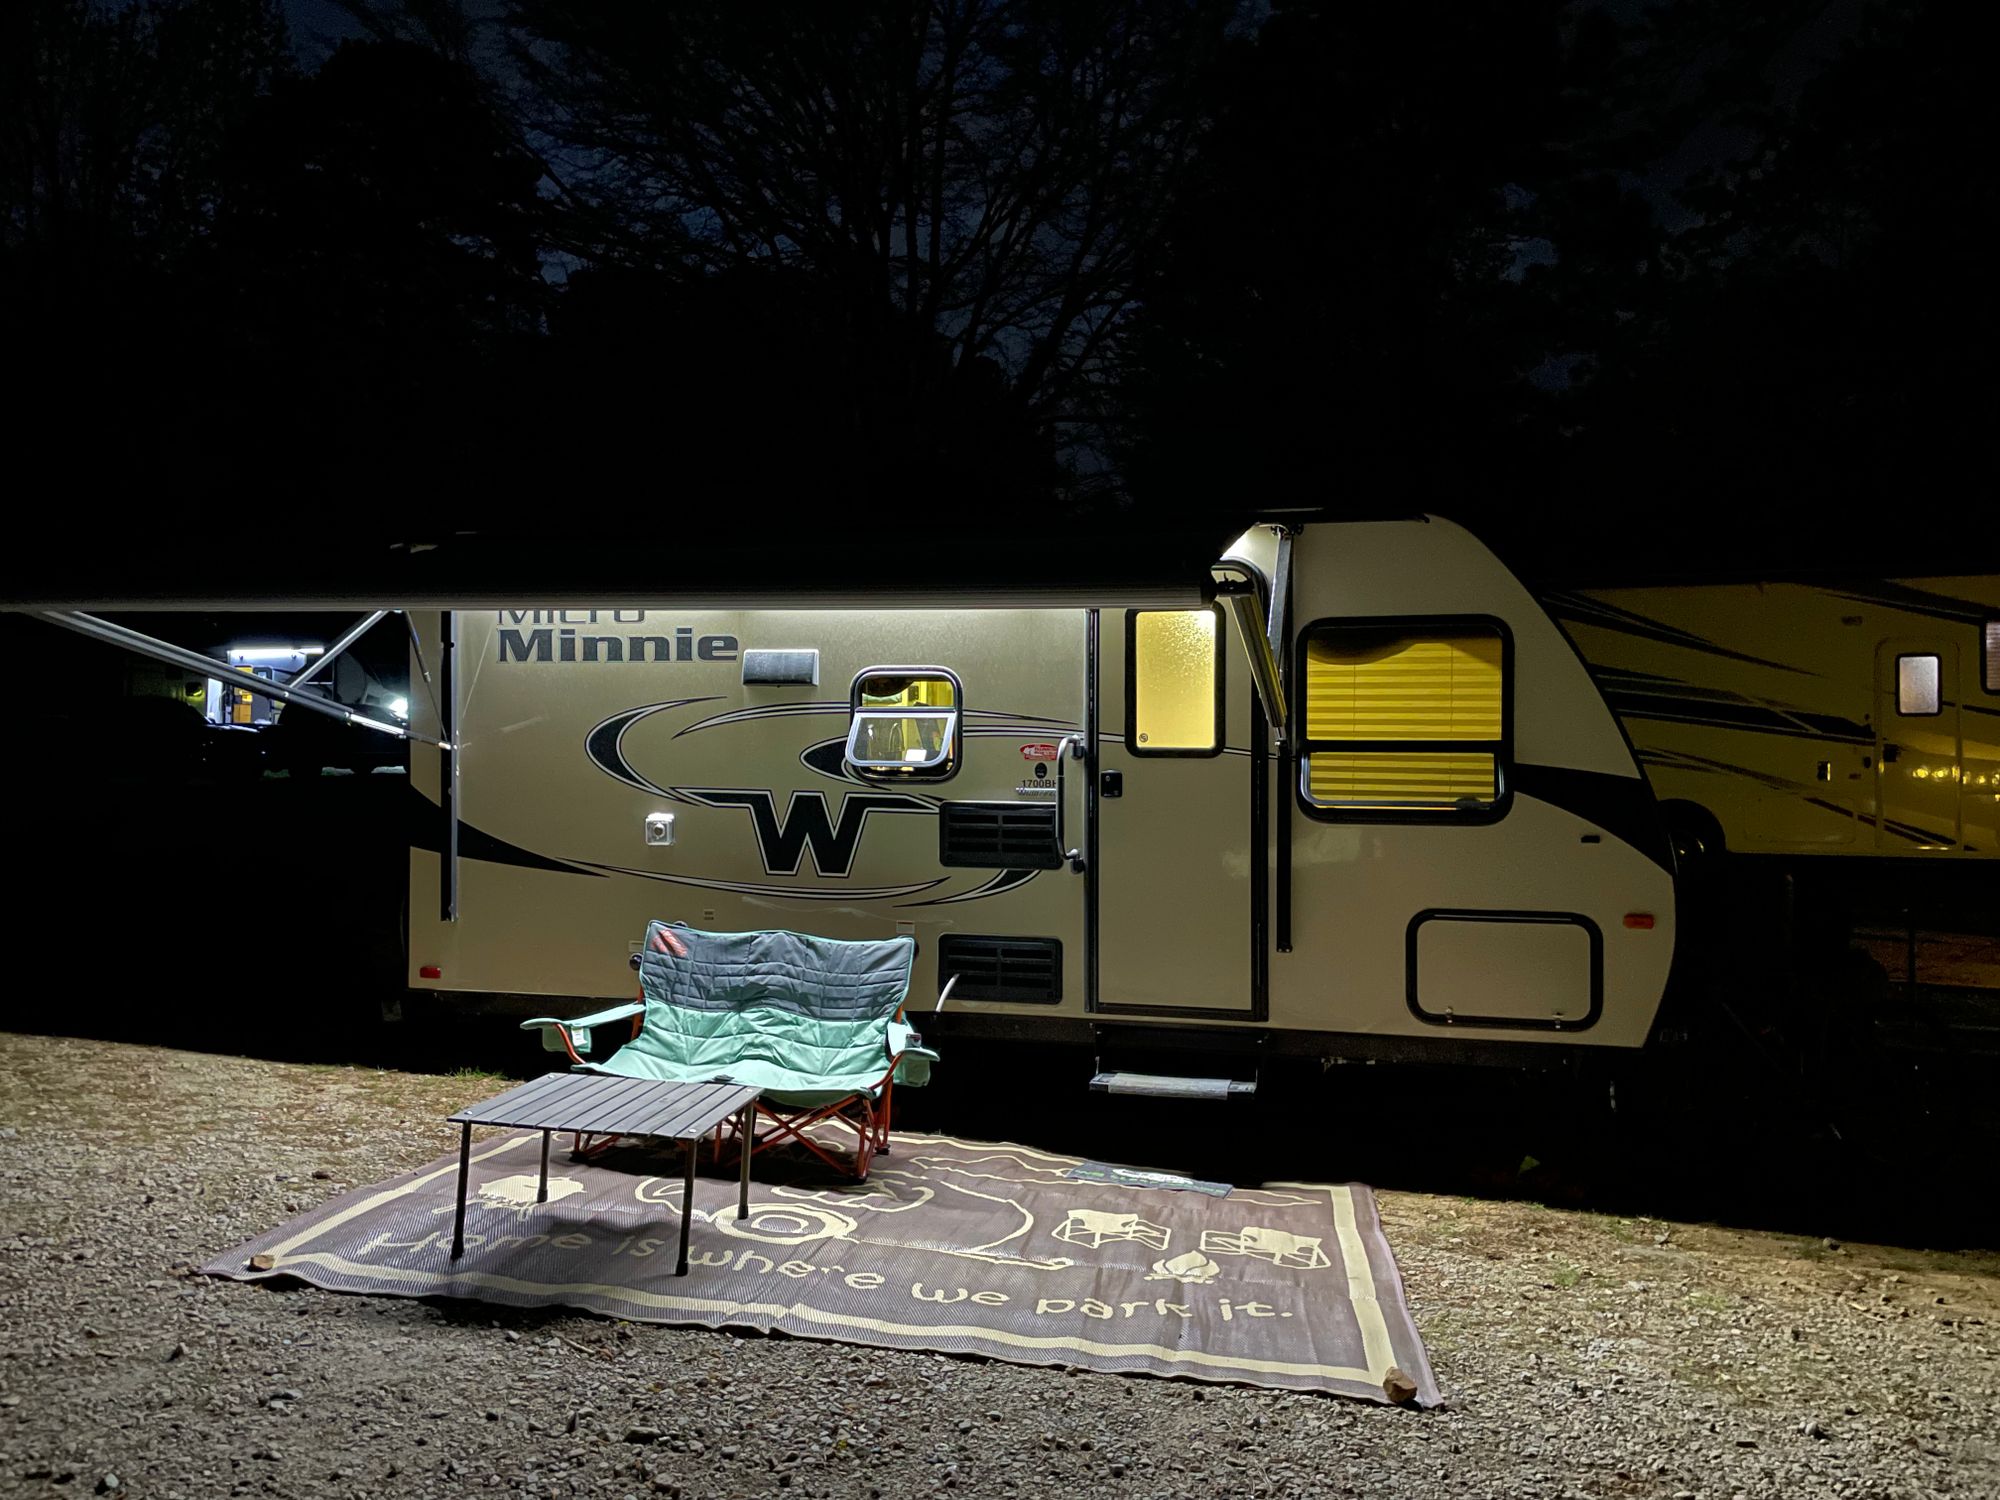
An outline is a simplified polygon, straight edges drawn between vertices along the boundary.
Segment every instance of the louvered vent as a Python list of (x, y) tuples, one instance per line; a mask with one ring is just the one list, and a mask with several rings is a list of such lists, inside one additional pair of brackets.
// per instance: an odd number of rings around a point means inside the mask
[(945, 802), (939, 806), (940, 863), (948, 867), (1054, 869), (1063, 864), (1058, 842), (1057, 809), (1053, 803)]
[(958, 976), (951, 998), (1030, 1003), (1058, 1003), (1062, 997), (1062, 948), (1059, 940), (1047, 938), (1018, 938), (952, 934), (939, 939), (939, 984)]

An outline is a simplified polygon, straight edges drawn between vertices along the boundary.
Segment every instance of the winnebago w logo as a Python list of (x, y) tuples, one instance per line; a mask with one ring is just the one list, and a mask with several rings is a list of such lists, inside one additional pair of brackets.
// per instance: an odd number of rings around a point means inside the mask
[(783, 818), (778, 813), (774, 793), (767, 789), (678, 789), (692, 801), (712, 807), (741, 807), (749, 811), (766, 873), (796, 876), (808, 848), (816, 872), (823, 877), (846, 878), (850, 873), (862, 831), (871, 813), (935, 813), (935, 807), (923, 799), (899, 793), (854, 792), (844, 793), (837, 816), (830, 815), (826, 794), (816, 790), (791, 791)]

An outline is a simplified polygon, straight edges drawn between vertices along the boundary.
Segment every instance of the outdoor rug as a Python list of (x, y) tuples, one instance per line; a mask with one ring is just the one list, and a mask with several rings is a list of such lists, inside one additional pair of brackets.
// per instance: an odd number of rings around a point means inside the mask
[(758, 1157), (759, 1174), (797, 1177), (753, 1182), (750, 1217), (737, 1221), (735, 1176), (698, 1177), (689, 1275), (674, 1275), (681, 1186), (677, 1154), (622, 1148), (589, 1163), (551, 1160), (548, 1202), (535, 1203), (541, 1135), (529, 1130), (474, 1143), (463, 1258), (449, 1260), (456, 1187), (456, 1155), (377, 1186), (348, 1193), (211, 1262), (206, 1273), (245, 1281), (290, 1276), (338, 1292), (467, 1298), (524, 1307), (567, 1306), (634, 1321), (769, 1331), (886, 1347), (1384, 1399), (1392, 1394), (1430, 1406), (1439, 1398), (1368, 1188), (1360, 1185), (1239, 1187), (1226, 1195), (1066, 1178), (1080, 1160), (1014, 1146), (899, 1133), (862, 1185)]

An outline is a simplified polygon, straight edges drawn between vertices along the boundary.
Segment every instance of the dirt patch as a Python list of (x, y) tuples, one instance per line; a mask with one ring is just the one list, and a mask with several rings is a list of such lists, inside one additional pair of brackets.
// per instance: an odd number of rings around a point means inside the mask
[(504, 1495), (1018, 1494), (1059, 1489), (1150, 1497), (1240, 1495), (1926, 1496), (2000, 1491), (2000, 1257), (1869, 1246), (1429, 1195), (1383, 1193), (1381, 1209), (1448, 1406), (1428, 1415), (1304, 1397), (537, 1314), (215, 1283), (188, 1274), (194, 1264), (343, 1189), (410, 1169), (453, 1145), (444, 1115), (495, 1088), (491, 1080), (264, 1062), (86, 1041), (0, 1035), (0, 1492), (352, 1497), (480, 1491)]

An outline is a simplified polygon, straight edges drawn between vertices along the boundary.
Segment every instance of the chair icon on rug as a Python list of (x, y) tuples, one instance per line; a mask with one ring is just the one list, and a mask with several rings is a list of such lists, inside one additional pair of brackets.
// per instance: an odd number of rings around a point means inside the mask
[(1120, 1242), (1138, 1242), (1163, 1252), (1170, 1240), (1170, 1231), (1165, 1227), (1142, 1220), (1136, 1214), (1074, 1209), (1054, 1232), (1055, 1237), (1068, 1243), (1096, 1249), (1107, 1243)]
[(1292, 1269), (1318, 1269), (1327, 1267), (1330, 1262), (1322, 1247), (1322, 1239), (1259, 1226), (1245, 1226), (1240, 1232), (1202, 1231), (1199, 1249), (1212, 1255), (1236, 1255), (1260, 1259), (1276, 1266)]

